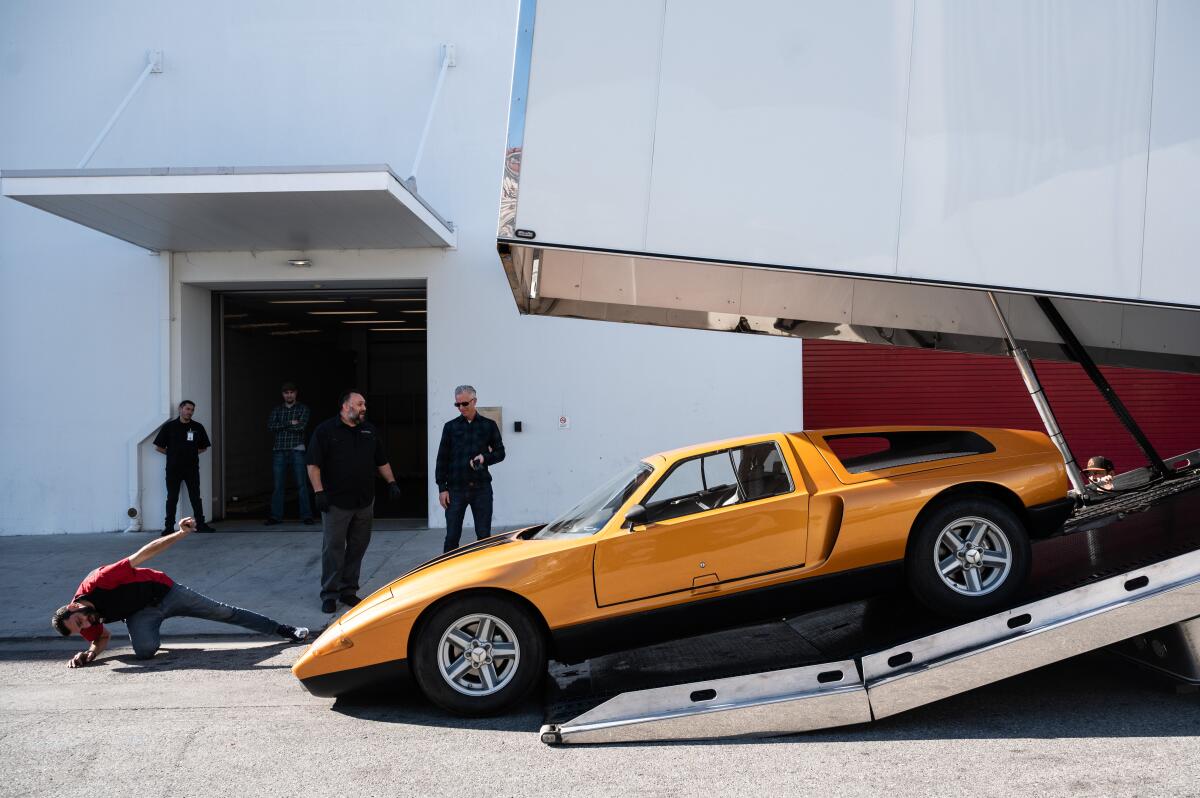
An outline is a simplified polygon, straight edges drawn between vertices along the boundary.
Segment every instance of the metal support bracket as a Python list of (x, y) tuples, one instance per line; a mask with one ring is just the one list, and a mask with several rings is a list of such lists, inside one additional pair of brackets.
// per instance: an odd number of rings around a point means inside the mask
[(1063, 342), (1063, 346), (1069, 357), (1080, 365), (1112, 409), (1150, 463), (1151, 469), (1161, 477), (1169, 477), (1174, 473), (1164, 462), (1140, 427), (1095, 363), (1085, 348), (1049, 298), (1038, 296), (1036, 302)]
[(147, 52), (147, 62), (141, 73), (135, 82), (78, 164), (77, 168), (82, 169), (86, 167), (130, 102), (137, 93), (149, 75), (163, 73), (163, 50), (152, 50)]
[(1161, 673), (1177, 681), (1200, 687), (1200, 616), (1140, 635), (1111, 647), (1110, 651), (1137, 663), (1142, 666)]
[(441, 45), (441, 63), (432, 98), (410, 171), (405, 182), (412, 190), (416, 191), (416, 178), (441, 91), (448, 69), (457, 65), (456, 46), (451, 43)]

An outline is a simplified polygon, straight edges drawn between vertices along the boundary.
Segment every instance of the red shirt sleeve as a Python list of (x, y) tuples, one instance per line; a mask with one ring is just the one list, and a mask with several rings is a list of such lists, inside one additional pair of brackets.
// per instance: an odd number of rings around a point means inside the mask
[(134, 569), (127, 557), (117, 562), (102, 566), (89, 573), (80, 585), (76, 593), (76, 599), (98, 589), (113, 589), (132, 580), (134, 576)]
[(128, 557), (116, 562), (102, 567), (97, 571), (94, 587), (101, 589), (109, 589), (117, 587), (130, 581), (134, 578), (134, 569)]
[(105, 629), (104, 624), (94, 624), (81, 630), (80, 631), (80, 635), (91, 644), (104, 635)]

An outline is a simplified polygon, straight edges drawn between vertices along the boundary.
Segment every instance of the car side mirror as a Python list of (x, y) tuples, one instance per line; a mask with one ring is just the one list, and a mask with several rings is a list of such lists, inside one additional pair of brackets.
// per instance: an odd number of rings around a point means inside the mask
[(625, 521), (631, 529), (636, 526), (643, 526), (648, 523), (646, 509), (642, 504), (634, 504), (628, 511), (625, 517)]

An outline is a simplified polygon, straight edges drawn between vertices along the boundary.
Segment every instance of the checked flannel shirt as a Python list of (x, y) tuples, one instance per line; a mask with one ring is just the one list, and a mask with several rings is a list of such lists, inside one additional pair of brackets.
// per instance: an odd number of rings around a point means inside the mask
[[(309, 407), (296, 401), (290, 408), (283, 404), (279, 405), (272, 409), (268, 423), (268, 429), (275, 433), (273, 451), (283, 451), (296, 449), (305, 443), (305, 429), (309, 421), (310, 415)], [(294, 419), (300, 422), (294, 425), (291, 423)]]
[[(472, 484), (490, 483), (492, 479), (487, 467), (505, 460), (505, 452), (500, 431), (495, 422), (479, 413), (472, 423), (460, 416), (444, 424), (436, 461), (435, 478), (440, 491), (460, 491)], [(484, 464), (479, 470), (470, 469), (469, 461), (478, 454), (483, 454)]]

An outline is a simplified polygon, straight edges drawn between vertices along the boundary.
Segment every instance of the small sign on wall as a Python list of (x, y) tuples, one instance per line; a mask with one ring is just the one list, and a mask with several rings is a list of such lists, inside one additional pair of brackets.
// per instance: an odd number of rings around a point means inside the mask
[(561, 415), (558, 420), (558, 430), (570, 430), (570, 421), (569, 417), (565, 415)]
[(482, 407), (477, 405), (476, 409), (479, 414), (495, 422), (498, 428), (503, 430), (502, 417), (502, 407), (498, 406)]

